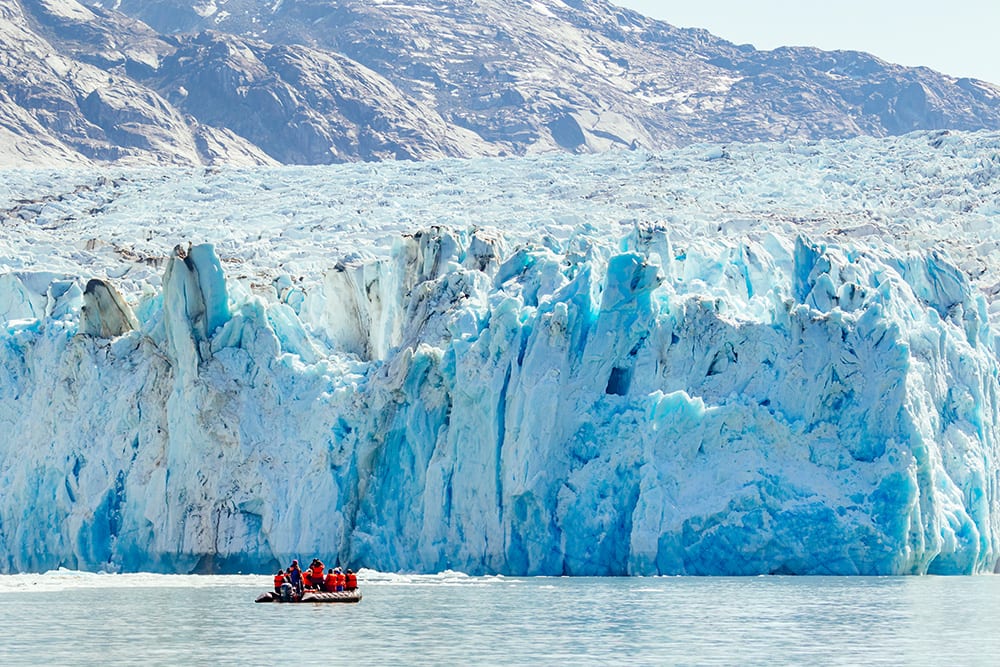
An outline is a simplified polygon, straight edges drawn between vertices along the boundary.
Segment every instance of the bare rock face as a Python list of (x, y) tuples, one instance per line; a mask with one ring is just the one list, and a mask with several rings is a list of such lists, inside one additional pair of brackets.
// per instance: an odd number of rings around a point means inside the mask
[(172, 98), (176, 105), (209, 126), (226, 127), (254, 143), (282, 163), (317, 164), (362, 160), (401, 159), (418, 160), (495, 152), (489, 144), (471, 132), (450, 125), (431, 107), (407, 96), (384, 77), (338, 54), (297, 45), (280, 46), (210, 31), (186, 39), (173, 54), (164, 60), (156, 76), (185, 92)]
[(0, 165), (100, 161), (173, 164), (321, 164), (344, 161), (514, 155), (547, 151), (592, 152), (620, 148), (666, 149), (691, 143), (888, 136), (923, 129), (1000, 129), (1000, 88), (988, 83), (893, 65), (865, 53), (796, 48), (763, 51), (730, 43), (701, 30), (679, 29), (601, 0), (410, 0), (405, 3), (373, 3), (362, 0), (117, 0), (0, 0), (0, 120)]
[[(277, 164), (274, 160), (241, 137), (223, 132), (212, 132), (168, 102), (158, 91), (140, 80), (157, 69), (161, 58), (176, 48), (144, 24), (125, 15), (87, 7), (73, 1), (27, 0), (23, 2), (4, 0), (0, 3), (0, 86), (0, 118), (9, 117), (17, 121), (12, 132), (8, 122), (0, 132), (0, 166), (83, 164), (98, 162), (116, 162), (136, 164)], [(211, 143), (198, 138), (214, 137)]]

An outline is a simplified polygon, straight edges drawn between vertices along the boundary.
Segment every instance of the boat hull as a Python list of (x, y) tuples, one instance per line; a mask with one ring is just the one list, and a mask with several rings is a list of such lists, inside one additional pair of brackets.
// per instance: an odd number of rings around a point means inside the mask
[(256, 598), (255, 602), (260, 603), (268, 602), (285, 603), (357, 603), (362, 599), (362, 595), (359, 589), (352, 591), (329, 592), (311, 591), (306, 591), (300, 599), (296, 599), (285, 601), (276, 593), (272, 591), (265, 592)]

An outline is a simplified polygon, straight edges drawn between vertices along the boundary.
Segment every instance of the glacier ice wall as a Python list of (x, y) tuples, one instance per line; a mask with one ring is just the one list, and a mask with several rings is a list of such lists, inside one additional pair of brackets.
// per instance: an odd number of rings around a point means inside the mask
[(666, 225), (639, 225), (619, 240), (588, 234), (516, 244), (497, 231), (432, 228), (398, 239), (390, 258), (340, 263), (313, 286), (282, 278), (260, 293), (228, 278), (211, 244), (175, 249), (164, 267), (162, 285), (131, 308), (107, 281), (25, 270), (0, 276), (0, 489), (0, 571), (55, 568), (199, 572), (266, 570), (297, 556), (389, 570), (495, 572), (518, 574), (855, 574), (992, 572), (1000, 559), (1000, 471), (997, 416), (998, 362), (985, 304), (956, 267), (934, 252), (916, 254), (764, 234), (758, 241), (704, 240), (676, 248)]

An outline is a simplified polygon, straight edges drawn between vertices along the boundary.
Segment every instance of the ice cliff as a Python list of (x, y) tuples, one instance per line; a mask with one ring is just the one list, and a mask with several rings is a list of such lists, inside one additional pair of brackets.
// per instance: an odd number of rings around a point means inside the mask
[(304, 556), (387, 570), (493, 572), (516, 574), (873, 574), (989, 572), (1000, 560), (1000, 446), (997, 351), (985, 300), (956, 266), (941, 255), (779, 233), (676, 241), (669, 224), (638, 224), (616, 236), (581, 227), (573, 236), (515, 240), (492, 228), (430, 227), (400, 237), (387, 257), (344, 259), (313, 285), (285, 276), (251, 291), (208, 243), (177, 247), (159, 269), (162, 279), (129, 304), (110, 280), (30, 270), (0, 274), (0, 572), (57, 568), (171, 571), (262, 571)]

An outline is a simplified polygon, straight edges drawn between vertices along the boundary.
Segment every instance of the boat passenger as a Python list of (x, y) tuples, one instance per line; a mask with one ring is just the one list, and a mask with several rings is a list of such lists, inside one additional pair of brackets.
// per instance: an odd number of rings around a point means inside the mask
[(329, 592), (336, 592), (336, 576), (333, 569), (330, 569), (325, 577), (323, 586), (323, 590)]
[(288, 581), (287, 577), (282, 569), (279, 569), (273, 580), (275, 593), (280, 593), (281, 585)]
[(345, 590), (345, 586), (346, 580), (345, 576), (339, 567), (334, 569), (335, 583), (335, 590), (339, 592)]
[(299, 567), (297, 560), (293, 560), (288, 569), (288, 573), (289, 581), (296, 593), (301, 596), (303, 592), (303, 586), (302, 573)]
[(353, 591), (357, 589), (357, 576), (351, 569), (347, 569), (345, 577), (345, 591)]
[(310, 577), (315, 586), (321, 587), (324, 581), (323, 573), (324, 567), (323, 562), (315, 558), (310, 568)]

